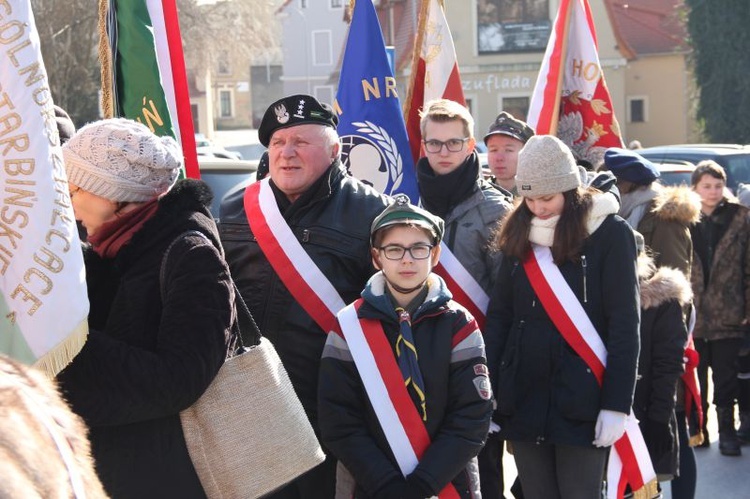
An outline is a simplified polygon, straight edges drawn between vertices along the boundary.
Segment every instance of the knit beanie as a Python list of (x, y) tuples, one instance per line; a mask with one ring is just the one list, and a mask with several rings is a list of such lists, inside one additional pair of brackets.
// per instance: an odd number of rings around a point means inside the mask
[(516, 177), (516, 186), (518, 194), (525, 197), (534, 197), (565, 192), (576, 188), (581, 185), (578, 167), (570, 149), (556, 137), (548, 135), (539, 135), (531, 137), (519, 153)]
[(158, 137), (143, 124), (123, 118), (112, 118), (91, 123), (81, 128), (63, 147), (63, 152), (68, 181), (86, 191), (115, 202), (142, 202), (151, 200), (168, 191), (177, 180), (182, 162), (181, 150), (176, 141), (170, 137)]

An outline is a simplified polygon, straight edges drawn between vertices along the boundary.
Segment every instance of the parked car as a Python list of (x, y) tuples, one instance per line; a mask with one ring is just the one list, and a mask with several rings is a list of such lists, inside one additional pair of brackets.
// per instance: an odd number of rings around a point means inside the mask
[(673, 162), (677, 160), (686, 161), (696, 164), (703, 160), (713, 160), (724, 168), (727, 174), (727, 187), (734, 193), (740, 183), (750, 183), (750, 145), (730, 144), (679, 144), (646, 148), (637, 150), (639, 154), (657, 164)]
[(685, 185), (689, 187), (691, 184), (691, 180), (692, 174), (695, 168), (695, 165), (688, 161), (675, 161), (673, 162), (656, 164), (661, 174), (659, 181), (662, 185), (669, 186)]
[(197, 147), (197, 152), (198, 156), (206, 156), (225, 159), (240, 160), (244, 159), (241, 153), (235, 151), (231, 151), (223, 147), (212, 145)]
[(207, 183), (214, 193), (214, 198), (211, 205), (210, 210), (214, 218), (218, 219), (219, 213), (219, 208), (222, 198), (236, 185), (248, 181), (252, 181), (257, 170), (259, 161), (255, 160), (239, 160), (220, 158), (208, 156), (198, 156), (198, 160), (201, 177), (201, 179)]
[(255, 159), (259, 159), (266, 150), (266, 147), (261, 144), (257, 142), (253, 143), (238, 145), (229, 145), (225, 148), (230, 151), (234, 151), (241, 154), (244, 159), (254, 160)]

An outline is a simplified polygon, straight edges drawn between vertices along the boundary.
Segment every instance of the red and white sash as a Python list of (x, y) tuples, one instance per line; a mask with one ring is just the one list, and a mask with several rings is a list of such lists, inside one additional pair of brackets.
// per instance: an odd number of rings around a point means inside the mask
[(305, 251), (279, 211), (270, 183), (270, 179), (265, 179), (247, 186), (244, 198), (244, 205), (249, 224), (264, 254), (292, 296), (326, 333), (339, 329), (335, 314), (346, 305), (335, 288)]
[(444, 279), (448, 288), (453, 295), (454, 300), (466, 308), (475, 318), (481, 331), (484, 331), (484, 327), (489, 300), (489, 296), (455, 256), (444, 241), (441, 244), (441, 254), (439, 264), (432, 270)]
[[(358, 318), (357, 311), (364, 301), (360, 299), (341, 310), (338, 315), (341, 332), (347, 343), (369, 398), (378, 418), (379, 422), (404, 477), (412, 473), (431, 441), (423, 422), (406, 389), (403, 378), (390, 345), (380, 322), (376, 320)], [(451, 499), (460, 497), (453, 484), (449, 483), (437, 496), (441, 499)]]
[[(528, 278), (536, 294), (548, 315), (563, 337), (573, 349), (586, 362), (601, 386), (606, 366), (607, 354), (606, 347), (579, 301), (554, 262), (549, 247), (532, 244), (533, 250), (523, 263)], [(651, 460), (637, 421), (631, 410), (627, 420), (625, 433), (614, 445), (610, 453), (607, 471), (607, 497), (611, 499), (622, 498), (625, 487), (628, 483), (636, 497), (654, 497), (649, 493), (656, 492), (656, 477)]]

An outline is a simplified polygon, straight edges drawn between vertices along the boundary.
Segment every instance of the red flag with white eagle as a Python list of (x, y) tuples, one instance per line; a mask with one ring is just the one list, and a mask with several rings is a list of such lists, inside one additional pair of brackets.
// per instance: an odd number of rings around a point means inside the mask
[(465, 101), (453, 41), (441, 1), (437, 0), (422, 0), (420, 8), (410, 83), (404, 108), (407, 129), (411, 150), (415, 163), (419, 159), (422, 142), (419, 113), (427, 101), (440, 98), (449, 99), (465, 105)]
[(595, 28), (588, 0), (562, 0), (558, 12), (531, 100), (527, 121), (538, 133), (555, 135), (572, 148), (575, 155), (596, 165), (600, 163), (607, 148), (623, 146), (619, 125), (615, 117), (611, 99), (599, 61)]

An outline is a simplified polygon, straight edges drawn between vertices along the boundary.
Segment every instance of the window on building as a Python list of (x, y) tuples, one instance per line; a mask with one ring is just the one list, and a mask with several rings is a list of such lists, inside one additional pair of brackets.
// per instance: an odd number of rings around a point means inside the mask
[(507, 112), (516, 118), (526, 121), (528, 113), (530, 98), (525, 96), (521, 97), (503, 97), (501, 101), (501, 109)]
[(477, 41), (478, 53), (483, 54), (518, 52), (544, 52), (551, 32), (552, 24), (550, 18), (550, 0), (483, 0), (476, 2)]
[(339, 8), (343, 7), (343, 0), (330, 0), (330, 4), (331, 8)]
[(219, 90), (220, 108), (220, 117), (224, 118), (228, 118), (233, 116), (232, 102), (232, 94), (231, 90)]
[(333, 65), (332, 48), (332, 34), (330, 30), (320, 30), (311, 32), (313, 51), (313, 65), (318, 66)]
[(647, 120), (646, 99), (643, 97), (633, 97), (628, 99), (628, 122), (635, 123), (639, 123), (646, 122)]
[(308, 0), (300, 0), (300, 8), (305, 9), (307, 8), (308, 4)]

